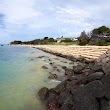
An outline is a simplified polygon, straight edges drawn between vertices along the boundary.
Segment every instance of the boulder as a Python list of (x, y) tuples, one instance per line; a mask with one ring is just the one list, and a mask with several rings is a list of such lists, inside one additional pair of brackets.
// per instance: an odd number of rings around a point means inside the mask
[(66, 68), (65, 71), (65, 75), (69, 76), (73, 76), (74, 75), (74, 71), (71, 69)]
[[(110, 110), (109, 104), (109, 101), (105, 100), (107, 99), (103, 97), (103, 99), (102, 97), (99, 101), (101, 110), (106, 110)], [(109, 109), (108, 109), (108, 108), (109, 108)]]
[(72, 93), (71, 95), (70, 92), (66, 90), (66, 91), (61, 92), (60, 95), (59, 100), (59, 104), (64, 105), (64, 104), (68, 104), (72, 105), (73, 103)]
[(59, 77), (55, 74), (52, 74), (47, 78), (52, 79), (57, 79)]
[(110, 84), (104, 84), (105, 95), (106, 99), (110, 100)]
[(97, 98), (103, 97), (105, 95), (104, 86), (100, 81), (96, 80), (94, 81), (93, 81), (87, 84), (83, 87), (83, 91), (84, 91), (92, 95)]
[(42, 66), (43, 69), (49, 69), (45, 66)]
[(94, 97), (90, 94), (88, 93), (90, 92), (85, 91), (84, 88), (81, 88), (77, 89), (77, 90), (73, 92), (73, 97), (74, 95), (73, 100), (73, 109), (71, 110), (99, 110), (99, 106), (98, 102), (95, 97)]
[(92, 74), (91, 73), (88, 77), (87, 75), (87, 82), (90, 82), (96, 80), (100, 80), (104, 74), (103, 72), (96, 72)]
[(38, 93), (39, 96), (42, 101), (45, 101), (48, 97), (49, 93), (49, 89), (45, 87), (44, 87), (40, 89)]
[(86, 68), (82, 70), (83, 74), (87, 75), (86, 76), (92, 73), (91, 69), (87, 68)]
[(47, 110), (59, 110), (58, 97), (54, 95), (55, 96), (50, 96), (47, 101), (46, 106)]
[(65, 81), (61, 83), (56, 86), (55, 89), (56, 92), (59, 93), (65, 90), (66, 86), (66, 81)]
[(102, 65), (100, 65), (96, 62), (91, 66), (91, 70), (94, 72), (101, 72), (102, 70)]
[(101, 80), (103, 83), (110, 84), (110, 74), (103, 76)]
[(109, 62), (105, 64), (102, 68), (103, 72), (104, 70), (105, 75), (110, 74), (110, 62)]
[(81, 74), (83, 69), (84, 68), (80, 65), (76, 65), (78, 66), (73, 66), (73, 70), (75, 74)]

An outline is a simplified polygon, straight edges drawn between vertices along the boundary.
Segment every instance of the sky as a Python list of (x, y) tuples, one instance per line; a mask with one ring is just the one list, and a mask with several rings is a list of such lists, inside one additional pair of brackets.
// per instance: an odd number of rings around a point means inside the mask
[(103, 25), (104, 25), (110, 28), (110, 0), (60, 0), (0, 0), (0, 44), (4, 43), (8, 43), (15, 40), (27, 41), (36, 39), (46, 37), (46, 36), (55, 38), (58, 37), (64, 36), (65, 37), (78, 37), (82, 31), (84, 31), (88, 32), (95, 28), (99, 27)]

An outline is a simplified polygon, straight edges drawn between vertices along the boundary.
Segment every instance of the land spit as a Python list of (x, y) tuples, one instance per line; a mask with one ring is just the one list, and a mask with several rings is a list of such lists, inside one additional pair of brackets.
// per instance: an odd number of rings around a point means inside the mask
[[(49, 89), (45, 87), (41, 88), (38, 93), (39, 96), (42, 101), (45, 104), (46, 108), (44, 109), (49, 110), (110, 110), (110, 48), (109, 46), (105, 47), (91, 46), (46, 46), (34, 46), (34, 47), (53, 54), (67, 58), (68, 58), (73, 61), (75, 60), (79, 60), (86, 63), (84, 65), (80, 65), (80, 64), (75, 66), (74, 65), (72, 69), (64, 68), (65, 70), (65, 72), (64, 76), (67, 78), (54, 88)], [(54, 77), (51, 77), (57, 79), (57, 77), (54, 73)]]
[(39, 49), (52, 54), (59, 56), (64, 57), (66, 58), (74, 61), (75, 60), (83, 61), (83, 60), (87, 62), (91, 62), (95, 60), (99, 60), (99, 58), (105, 54), (106, 54), (106, 52), (110, 50), (110, 46), (72, 46), (56, 45), (34, 45), (36, 46), (32, 45), (31, 46), (31, 47)]
[[(64, 71), (65, 69), (64, 77), (66, 77), (65, 80), (64, 80), (54, 88), (49, 89), (46, 87), (41, 88), (37, 94), (38, 94), (41, 100), (45, 106), (45, 110), (110, 110), (110, 46), (98, 47), (100, 46), (61, 46), (40, 45), (36, 46), (32, 46), (30, 47), (37, 48), (46, 52), (48, 52), (58, 56), (64, 57), (73, 61), (79, 61), (83, 62), (83, 65), (79, 63), (79, 64), (72, 67), (72, 69), (68, 69), (67, 67), (63, 66)], [(48, 77), (57, 80), (59, 79), (57, 75), (52, 73), (51, 74), (52, 76)], [(48, 68), (44, 67), (42, 68), (46, 69)]]

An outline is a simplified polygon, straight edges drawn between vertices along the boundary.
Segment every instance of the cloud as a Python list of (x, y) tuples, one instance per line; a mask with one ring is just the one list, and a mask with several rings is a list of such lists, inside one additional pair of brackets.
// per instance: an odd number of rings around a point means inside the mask
[(91, 30), (96, 27), (103, 25), (110, 27), (109, 23), (110, 19), (109, 15), (110, 9), (109, 4), (110, 6), (110, 1), (108, 0), (104, 1), (96, 0), (87, 1), (89, 0), (71, 0), (67, 1), (63, 0), (58, 1), (54, 0), (9, 0), (11, 1), (4, 0), (0, 0), (0, 36), (0, 41), (2, 38), (2, 42), (9, 42), (12, 40), (17, 40), (15, 39), (22, 40), (29, 40), (39, 38), (45, 36), (54, 37), (58, 37), (64, 35), (64, 36), (77, 37), (80, 33), (81, 31), (86, 30), (87, 32)]

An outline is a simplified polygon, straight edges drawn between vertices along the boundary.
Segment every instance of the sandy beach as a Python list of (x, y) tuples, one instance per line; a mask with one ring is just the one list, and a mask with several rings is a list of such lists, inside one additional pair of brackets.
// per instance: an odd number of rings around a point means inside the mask
[(27, 45), (30, 47), (36, 48), (46, 51), (50, 53), (56, 54), (60, 54), (65, 56), (69, 56), (79, 59), (79, 58), (83, 58), (88, 61), (92, 61), (97, 59), (101, 57), (102, 55), (106, 54), (106, 52), (110, 50), (110, 46), (80, 46), (74, 45), (76, 46), (72, 45), (70, 46), (60, 45)]

